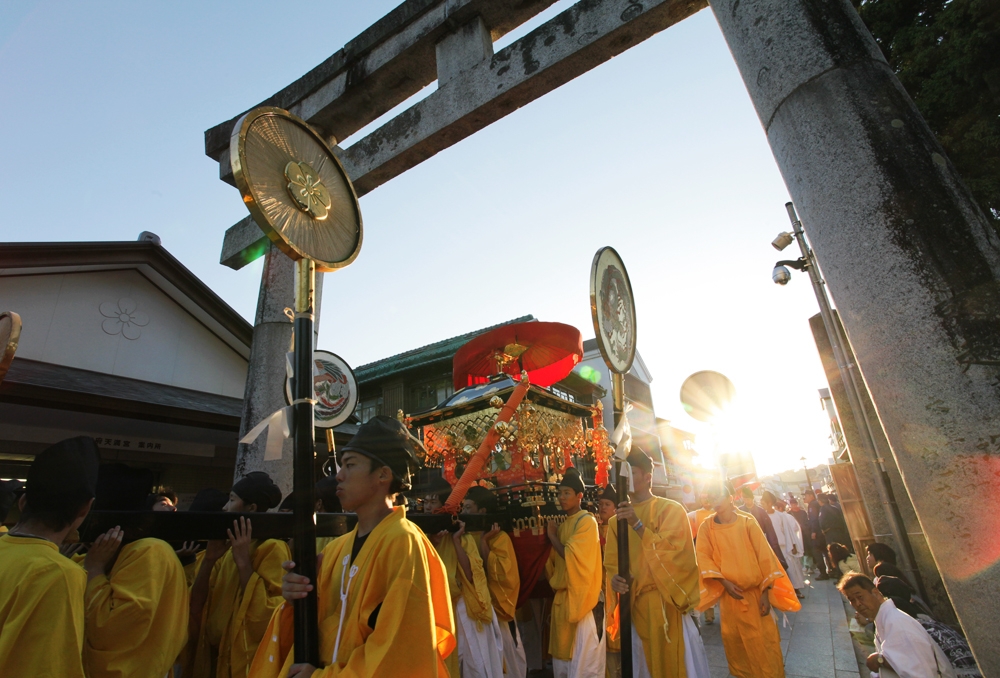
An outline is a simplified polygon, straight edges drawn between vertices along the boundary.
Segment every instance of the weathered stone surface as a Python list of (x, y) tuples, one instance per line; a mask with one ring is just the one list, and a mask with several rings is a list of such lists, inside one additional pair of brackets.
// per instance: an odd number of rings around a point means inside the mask
[[(359, 197), (501, 118), (707, 6), (707, 0), (650, 0), (642, 4), (631, 0), (592, 0), (576, 4), (486, 60), (476, 59), (472, 64), (449, 63), (445, 68), (448, 79), (439, 83), (439, 89), (345, 150), (335, 149)], [(261, 249), (264, 236), (250, 220), (244, 219), (227, 231), (221, 262), (236, 269), (255, 258), (254, 254)], [(222, 179), (232, 181), (227, 152), (219, 156)], [(333, 130), (320, 126), (321, 133), (334, 134)], [(495, 40), (498, 31), (487, 22)], [(314, 125), (317, 119), (306, 116), (307, 121)]]
[(906, 93), (888, 67), (848, 0), (711, 0), (711, 4), (762, 121), (778, 166), (810, 236), (908, 491), (956, 611), (985, 676), (1000, 674), (1000, 636), (993, 632), (996, 614), (995, 592), (1000, 589), (996, 481), (1000, 468), (1000, 383), (997, 366), (1000, 355), (1000, 243)]
[[(265, 258), (255, 322), (244, 400), (240, 438), (267, 416), (285, 406), (286, 354), (292, 346), (292, 324), (284, 309), (294, 307), (294, 262), (276, 247), (269, 245)], [(263, 461), (266, 439), (265, 432), (254, 443), (238, 445), (234, 479), (239, 479), (249, 471), (266, 471), (281, 488), (284, 497), (291, 491), (293, 484), (292, 439), (284, 441), (281, 460)], [(318, 336), (323, 274), (317, 274), (315, 330)]]
[(440, 86), (448, 82), (460, 73), (493, 56), (493, 46), (490, 33), (481, 17), (477, 17), (443, 38), (436, 46), (436, 57), (437, 79)]

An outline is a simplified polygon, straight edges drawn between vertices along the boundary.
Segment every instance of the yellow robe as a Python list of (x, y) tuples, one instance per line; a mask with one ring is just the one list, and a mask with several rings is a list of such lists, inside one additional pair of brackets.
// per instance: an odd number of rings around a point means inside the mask
[[(739, 678), (784, 678), (784, 669), (778, 628), (771, 614), (761, 617), (758, 609), (761, 591), (786, 575), (753, 515), (737, 511), (737, 520), (729, 524), (721, 524), (709, 519), (700, 525), (697, 543), (698, 563), (701, 572), (703, 595), (706, 604), (718, 598), (721, 615), (721, 634), (731, 674)], [(727, 594), (718, 596), (719, 579), (727, 579), (743, 589), (743, 600), (737, 600)]]
[(195, 554), (195, 561), (184, 566), (185, 577), (188, 588), (190, 589), (193, 585), (205, 556), (205, 550), (201, 550)]
[[(328, 665), (315, 671), (312, 678), (391, 677), (435, 678), (448, 675), (443, 661), (455, 648), (454, 621), (446, 576), (442, 562), (421, 530), (407, 520), (403, 507), (396, 507), (369, 535), (353, 563), (344, 564), (350, 557), (357, 529), (335, 540), (325, 549), (317, 583), (321, 661)], [(276, 611), (248, 674), (253, 678), (285, 677), (294, 660), (293, 634), (293, 605), (285, 604)], [(373, 629), (367, 625), (376, 607), (381, 607)], [(346, 607), (342, 610), (340, 591), (347, 588)], [(340, 629), (337, 658), (332, 657)]]
[(597, 522), (593, 515), (581, 509), (559, 526), (558, 537), (565, 550), (565, 558), (558, 555), (554, 549), (550, 552), (545, 569), (550, 586), (555, 592), (551, 611), (549, 651), (552, 657), (565, 661), (571, 661), (578, 623), (596, 607), (604, 581), (601, 565), (600, 541)]
[[(449, 591), (453, 615), (457, 613), (457, 603), (460, 598), (466, 601), (466, 612), (477, 624), (477, 629), (481, 630), (484, 624), (491, 624), (492, 612), (490, 590), (486, 574), (478, 547), (478, 539), (471, 533), (462, 536), (462, 547), (469, 558), (473, 576), (472, 583), (468, 580), (459, 564), (454, 544), (450, 535), (443, 536), (435, 548), (442, 561), (448, 580)], [(445, 662), (449, 677), (459, 678), (459, 654), (457, 649), (448, 655)], [(455, 619), (456, 626), (459, 621)]]
[(186, 643), (189, 595), (183, 568), (173, 550), (166, 542), (152, 538), (139, 540), (123, 546), (109, 575), (92, 578), (86, 587), (86, 621), (83, 659), (88, 678), (161, 678), (168, 673)]
[(54, 543), (39, 538), (17, 537), (9, 534), (0, 538), (0, 676), (49, 678), (83, 678), (82, 650), (84, 639), (84, 593), (88, 577), (84, 570), (62, 555)]
[(281, 593), (281, 580), (284, 574), (281, 563), (291, 558), (287, 544), (280, 540), (268, 540), (258, 543), (255, 539), (251, 546), (251, 560), (253, 572), (241, 596), (239, 572), (230, 549), (215, 565), (211, 574), (208, 597), (203, 613), (200, 634), (192, 672), (193, 678), (244, 678), (273, 613), (284, 602)]
[[(492, 538), (489, 543), (490, 548), (485, 566), (491, 603), (500, 624), (506, 624), (513, 620), (515, 614), (520, 585), (518, 566), (512, 540), (507, 533), (501, 531)], [(482, 538), (483, 532), (473, 532), (472, 534), (478, 544)]]
[[(624, 526), (629, 532), (629, 560), (631, 580), (631, 623), (642, 642), (649, 673), (655, 678), (668, 676), (682, 678), (686, 677), (682, 616), (699, 603), (699, 582), (697, 562), (687, 513), (678, 502), (655, 496), (645, 501), (631, 504), (644, 529), (641, 539), (630, 526)], [(609, 522), (604, 564), (608, 579), (618, 573), (618, 518), (613, 516)], [(612, 592), (607, 611), (612, 614), (617, 605), (616, 595)]]

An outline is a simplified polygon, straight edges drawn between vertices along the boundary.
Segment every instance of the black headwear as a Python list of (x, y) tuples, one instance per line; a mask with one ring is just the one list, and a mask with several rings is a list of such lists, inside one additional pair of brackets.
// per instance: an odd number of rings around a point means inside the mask
[(613, 484), (609, 483), (603, 490), (599, 498), (599, 499), (603, 500), (607, 500), (611, 501), (617, 505), (618, 501), (618, 496), (617, 491)]
[(16, 500), (18, 495), (23, 488), (23, 484), (19, 480), (13, 479), (8, 481), (0, 481), (0, 524), (5, 521), (10, 510), (13, 506)]
[(912, 595), (913, 590), (908, 583), (904, 580), (895, 576), (883, 575), (877, 577), (875, 583), (877, 588), (886, 598), (895, 597), (900, 597), (909, 600)]
[(435, 476), (428, 485), (425, 490), (425, 494), (437, 494), (443, 492), (449, 492), (453, 489), (450, 483), (442, 476)]
[(641, 469), (647, 474), (652, 472), (652, 459), (645, 452), (642, 448), (637, 445), (633, 444), (629, 455), (626, 460), (632, 467)]
[(26, 491), (28, 504), (33, 510), (44, 510), (52, 506), (62, 506), (68, 501), (82, 504), (95, 496), (98, 476), (99, 458), (98, 448), (92, 438), (81, 436), (61, 441), (44, 450), (36, 456), (27, 473)]
[(563, 479), (560, 481), (559, 486), (565, 486), (571, 488), (577, 493), (583, 493), (585, 490), (584, 484), (578, 470), (574, 467), (571, 466), (566, 469)]
[(241, 498), (245, 504), (256, 504), (257, 512), (265, 512), (281, 503), (282, 494), (280, 490), (267, 473), (259, 471), (255, 471), (247, 474), (233, 485), (232, 492)]
[(475, 503), (479, 509), (485, 509), (487, 513), (495, 513), (498, 509), (498, 503), (495, 494), (485, 487), (474, 485), (467, 492), (465, 498)]
[(368, 457), (389, 468), (401, 485), (400, 489), (405, 492), (411, 488), (410, 477), (420, 466), (418, 459), (426, 454), (422, 443), (410, 433), (402, 423), (390, 417), (380, 415), (374, 417), (360, 426), (357, 433), (346, 446), (337, 449), (338, 464), (346, 451), (353, 451)]
[(331, 475), (320, 479), (315, 486), (316, 498), (322, 502), (323, 506), (323, 512), (332, 513), (338, 513), (342, 512), (342, 508), (339, 499), (336, 494), (338, 483), (335, 476)]
[(146, 500), (154, 481), (154, 475), (151, 470), (142, 468), (133, 468), (121, 463), (104, 464), (99, 472), (96, 490), (96, 497), (93, 508), (97, 510), (126, 511), (140, 511), (146, 509)]
[(200, 512), (221, 512), (223, 508), (228, 501), (228, 494), (219, 490), (212, 488), (207, 488), (198, 491), (188, 510)]

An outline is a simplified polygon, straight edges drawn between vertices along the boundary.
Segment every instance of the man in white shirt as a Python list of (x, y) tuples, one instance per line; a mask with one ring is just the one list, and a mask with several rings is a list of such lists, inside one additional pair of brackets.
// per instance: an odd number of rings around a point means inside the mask
[(772, 492), (765, 490), (762, 495), (760, 503), (770, 517), (781, 549), (784, 555), (787, 566), (786, 572), (798, 597), (803, 599), (804, 575), (801, 563), (803, 554), (803, 541), (801, 529), (798, 523), (791, 515), (784, 513), (786, 505), (784, 501), (777, 499)]
[(848, 573), (837, 587), (859, 614), (874, 620), (876, 652), (869, 656), (866, 663), (873, 676), (890, 676), (897, 675), (901, 678), (954, 678), (956, 674), (948, 659), (933, 640), (916, 620), (896, 608), (893, 602), (884, 598), (869, 578), (862, 574)]

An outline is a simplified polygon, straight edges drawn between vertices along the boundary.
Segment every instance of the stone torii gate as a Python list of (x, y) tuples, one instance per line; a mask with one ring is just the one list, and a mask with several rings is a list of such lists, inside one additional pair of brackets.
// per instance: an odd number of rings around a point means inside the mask
[[(785, 183), (809, 233), (910, 497), (948, 591), (984, 675), (1000, 676), (1000, 635), (994, 632), (1000, 577), (1000, 325), (1000, 241), (847, 0), (582, 0), (496, 54), (492, 43), (552, 4), (553, 0), (406, 0), (327, 60), (261, 104), (283, 107), (305, 119), (332, 143), (347, 137), (437, 79), (438, 89), (350, 147), (337, 151), (360, 196), (578, 75), (710, 5), (746, 84)], [(292, 303), (291, 262), (277, 253), (249, 217), (227, 230), (221, 260), (235, 269), (266, 253), (245, 400), (243, 431), (285, 403), (281, 392), (291, 327), (281, 311)], [(236, 117), (205, 132), (206, 153), (220, 163), (220, 178), (233, 184), (227, 146)], [(239, 449), (237, 473), (263, 467), (290, 488), (291, 456), (288, 449), (279, 467), (265, 467), (261, 443)]]

